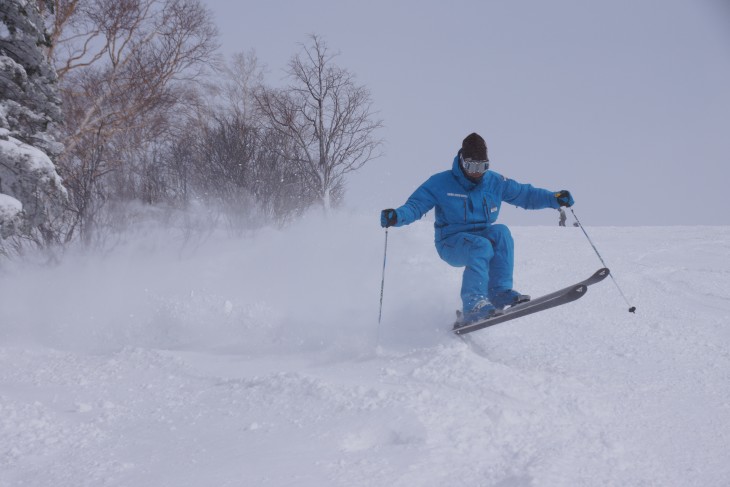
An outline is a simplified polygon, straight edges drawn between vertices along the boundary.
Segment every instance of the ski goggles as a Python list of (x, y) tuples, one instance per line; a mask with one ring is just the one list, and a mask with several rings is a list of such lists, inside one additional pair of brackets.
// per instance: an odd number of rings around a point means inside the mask
[(464, 171), (470, 174), (482, 174), (486, 173), (489, 167), (489, 160), (473, 160), (469, 158), (465, 158), (460, 154), (460, 160), (462, 167)]

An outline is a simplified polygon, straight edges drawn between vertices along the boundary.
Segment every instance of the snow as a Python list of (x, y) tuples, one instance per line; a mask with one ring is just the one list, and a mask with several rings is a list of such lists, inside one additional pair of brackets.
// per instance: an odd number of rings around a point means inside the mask
[[(0, 128), (0, 228), (0, 239), (15, 234), (23, 225), (36, 226), (56, 214), (63, 209), (63, 202), (68, 195), (52, 161), (43, 151), (12, 136), (8, 129)], [(0, 103), (0, 124), (5, 116), (5, 109)], [(46, 144), (55, 144), (52, 140), (42, 136), (35, 138), (45, 140)], [(11, 193), (2, 195), (2, 191)]]
[(25, 161), (24, 167), (26, 171), (37, 171), (45, 173), (48, 175), (54, 175), (59, 185), (61, 182), (60, 177), (55, 174), (55, 166), (48, 156), (44, 152), (9, 135), (9, 131), (5, 130), (0, 133), (0, 152), (5, 153), (7, 158), (16, 160), (19, 159)]
[[(6, 39), (10, 38), (11, 35), (9, 30), (7, 26), (4, 21), (0, 19), (0, 39)], [(0, 58), (0, 63), (2, 63), (2, 61)]]
[(10, 196), (0, 193), (0, 222), (7, 221), (11, 219), (16, 217), (22, 210), (22, 204), (16, 199)]
[[(341, 213), (324, 220), (313, 214), (284, 231), (266, 230), (245, 238), (218, 237), (202, 242), (181, 241), (162, 232), (128, 240), (107, 256), (69, 255), (56, 267), (7, 266), (0, 270), (0, 486), (32, 485), (77, 486), (502, 486), (702, 486), (727, 484), (730, 474), (727, 451), (730, 435), (730, 227), (587, 227), (590, 235), (638, 313), (632, 315), (610, 279), (595, 285), (576, 303), (477, 332), (469, 345), (448, 332), (458, 301), (460, 270), (440, 262), (433, 247), (430, 221), (390, 230), (382, 325), (377, 324), (384, 240), (377, 216)], [(561, 228), (555, 227), (513, 227), (517, 248), (516, 289), (535, 296), (586, 277), (602, 265), (578, 228)]]

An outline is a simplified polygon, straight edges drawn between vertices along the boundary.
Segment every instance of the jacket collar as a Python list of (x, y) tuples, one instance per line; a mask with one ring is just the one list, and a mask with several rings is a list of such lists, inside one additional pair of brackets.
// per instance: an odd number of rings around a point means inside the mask
[(486, 176), (486, 172), (485, 174), (478, 183), (473, 182), (466, 176), (461, 167), (460, 160), (461, 148), (454, 159), (452, 166), (452, 174), (460, 185), (466, 189), (467, 191), (471, 191), (483, 183)]

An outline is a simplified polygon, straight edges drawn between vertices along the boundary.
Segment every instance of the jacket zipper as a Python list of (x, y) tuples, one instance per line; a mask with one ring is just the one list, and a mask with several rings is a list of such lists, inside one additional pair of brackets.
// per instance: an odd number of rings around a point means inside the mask
[(490, 214), (489, 207), (486, 201), (486, 197), (483, 197), (483, 204), (485, 212), (487, 224), (491, 223), (490, 222)]
[(464, 215), (465, 223), (468, 222), (467, 215), (467, 202), (465, 198), (463, 202), (464, 204)]

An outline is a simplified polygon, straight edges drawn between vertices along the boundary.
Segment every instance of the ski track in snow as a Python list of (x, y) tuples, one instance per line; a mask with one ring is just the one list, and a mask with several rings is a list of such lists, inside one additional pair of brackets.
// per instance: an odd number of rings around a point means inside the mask
[[(440, 262), (433, 247), (429, 221), (390, 231), (382, 326), (378, 332), (377, 319), (383, 236), (367, 215), (339, 215), (324, 223), (314, 216), (285, 231), (267, 231), (247, 239), (215, 239), (195, 248), (169, 253), (159, 241), (121, 248), (113, 256), (93, 262), (78, 256), (54, 268), (10, 268), (0, 278), (0, 480), (2, 486), (482, 486), (515, 487), (558, 486), (730, 486), (730, 328), (730, 227), (587, 228), (637, 313), (632, 316), (610, 279), (594, 286), (578, 302), (476, 332), (466, 342), (448, 333), (457, 304), (461, 271)], [(583, 278), (602, 266), (578, 228), (516, 227), (516, 289), (536, 296)]]

